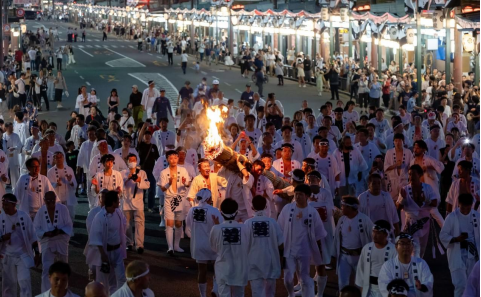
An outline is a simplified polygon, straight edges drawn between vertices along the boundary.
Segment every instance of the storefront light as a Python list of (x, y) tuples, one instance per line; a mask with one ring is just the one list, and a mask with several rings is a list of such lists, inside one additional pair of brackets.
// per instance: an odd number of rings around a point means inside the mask
[(170, 19), (168, 22), (172, 24), (177, 22), (175, 21), (177, 20)]
[(238, 24), (238, 20), (239, 20), (237, 16), (232, 16), (231, 19), (232, 25), (236, 26)]
[(404, 44), (402, 47), (403, 50), (410, 51), (414, 51), (415, 47), (413, 44)]

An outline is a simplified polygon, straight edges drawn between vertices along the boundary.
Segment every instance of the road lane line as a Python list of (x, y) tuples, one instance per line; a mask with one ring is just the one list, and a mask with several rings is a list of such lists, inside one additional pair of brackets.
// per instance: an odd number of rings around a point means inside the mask
[(108, 48), (105, 48), (105, 49), (117, 54), (127, 59), (131, 60), (140, 65), (142, 66), (140, 67), (146, 67), (145, 65), (131, 58), (119, 53)]
[(204, 75), (207, 75), (207, 72), (202, 71), (200, 72)]
[(214, 76), (211, 77), (214, 79), (218, 80), (220, 79)]
[(79, 48), (79, 50), (83, 52), (91, 57), (95, 57), (93, 55), (89, 53), (84, 50)]
[(226, 82), (225, 83), (226, 85), (230, 86), (232, 85)]
[(83, 76), (81, 76), (79, 77), (83, 80), (84, 79)]
[(237, 89), (236, 89), (234, 90), (236, 91), (241, 94), (243, 93), (239, 90)]
[(89, 86), (91, 85), (87, 80), (86, 84)]
[(75, 70), (74, 72), (77, 74), (79, 73)]
[(95, 47), (100, 48), (102, 47), (99, 45), (95, 45)]

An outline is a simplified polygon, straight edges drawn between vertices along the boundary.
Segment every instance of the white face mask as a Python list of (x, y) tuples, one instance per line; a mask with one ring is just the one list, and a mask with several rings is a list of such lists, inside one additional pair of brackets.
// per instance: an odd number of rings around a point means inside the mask
[(128, 164), (128, 168), (131, 169), (135, 168), (137, 165), (137, 163), (135, 162), (129, 162)]

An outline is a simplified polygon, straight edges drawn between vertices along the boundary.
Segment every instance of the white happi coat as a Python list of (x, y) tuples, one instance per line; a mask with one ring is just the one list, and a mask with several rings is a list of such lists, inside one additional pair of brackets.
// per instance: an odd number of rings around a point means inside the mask
[(368, 166), (366, 162), (358, 149), (355, 148), (349, 152), (350, 162), (350, 169), (349, 176), (345, 176), (345, 169), (344, 162), (345, 162), (343, 153), (338, 149), (335, 150), (333, 154), (336, 159), (338, 167), (340, 171), (340, 185), (343, 186), (350, 184), (356, 184), (358, 181), (358, 173), (367, 170)]
[(76, 148), (79, 148), (80, 138), (87, 139), (88, 139), (87, 135), (87, 131), (88, 125), (86, 124), (85, 123), (83, 127), (81, 127), (78, 125), (73, 126), (72, 130), (71, 131), (71, 135), (70, 139), (67, 140), (72, 141), (73, 141)]
[(444, 138), (444, 136), (439, 136), (437, 140), (437, 141), (432, 140), (431, 137), (425, 140), (425, 142), (428, 148), (428, 151), (425, 153), (428, 155), (437, 160), (439, 159), (440, 149), (445, 147), (446, 145)]
[(168, 130), (166, 131), (156, 130), (152, 135), (152, 139), (154, 139), (157, 146), (159, 150), (159, 154), (162, 155), (166, 153), (167, 151), (166, 147), (169, 146), (175, 146), (176, 142), (176, 134), (173, 132)]
[(363, 146), (359, 143), (354, 144), (354, 147), (358, 149), (363, 157), (366, 163), (368, 168), (364, 170), (362, 176), (363, 174), (362, 180), (357, 182), (356, 185), (356, 192), (360, 194), (361, 193), (367, 189), (367, 182), (371, 168), (372, 168), (373, 161), (375, 160), (376, 156), (381, 155), (381, 153), (377, 147), (374, 143), (368, 141), (366, 146)]
[[(472, 161), (471, 162), (473, 166), (471, 174), (472, 177), (480, 178), (480, 168), (481, 164), (480, 159), (475, 157), (473, 153)], [(459, 162), (465, 160), (465, 157), (461, 157), (456, 161), (452, 176), (454, 180), (455, 179), (459, 178), (458, 170), (458, 166), (457, 166)]]
[(105, 174), (103, 170), (101, 171), (96, 173), (94, 177), (97, 181), (99, 189), (99, 193), (104, 189), (106, 189), (110, 191), (116, 191), (118, 186), (119, 188), (120, 186), (120, 193), (122, 193), (124, 184), (123, 180), (122, 175), (119, 171), (113, 170), (111, 175), (108, 179), (110, 179), (108, 183), (103, 180), (106, 180)]
[[(64, 150), (62, 146), (61, 146), (57, 143), (56, 143), (53, 145), (48, 147), (48, 151), (52, 153), (53, 154), (57, 153), (55, 152), (61, 152), (64, 156), (65, 161), (66, 159), (66, 158)], [(34, 147), (32, 151), (32, 154), (36, 152), (40, 152), (41, 150), (39, 143), (37, 143)]]
[(399, 172), (395, 169), (388, 171), (386, 171), (387, 168), (397, 163), (396, 151), (395, 148), (387, 150), (384, 162), (384, 171), (388, 178), (387, 191), (390, 192), (392, 200), (397, 200), (401, 188), (408, 184), (408, 172), (413, 156), (412, 152), (409, 149), (403, 148), (403, 158), (401, 167)]
[[(448, 203), (452, 205), (452, 209), (455, 210), (458, 206), (458, 198), (460, 194), (460, 179), (453, 179), (452, 183), (448, 192), (446, 199), (446, 203)], [(479, 178), (471, 177), (470, 189), (469, 189), (471, 194), (472, 194), (474, 200), (479, 199), (480, 195), (480, 182)], [(475, 203), (473, 203), (473, 208), (475, 207)]]
[[(89, 165), (89, 172), (87, 178), (88, 179), (94, 177), (97, 173), (103, 171), (104, 167), (102, 163), (100, 161), (102, 156), (98, 153), (97, 155), (93, 157)], [(123, 159), (117, 154), (112, 153), (112, 154), (115, 158), (114, 162), (113, 163), (113, 170), (119, 171), (119, 172), (123, 170), (128, 169)]]
[[(387, 151), (388, 150), (394, 148), (394, 135), (395, 135), (394, 133), (386, 137), (385, 143)], [(404, 135), (404, 139), (403, 144), (404, 142), (404, 147), (407, 148), (412, 147), (412, 143), (410, 143), (410, 141), (405, 130), (403, 130), (402, 133)]]
[(209, 236), (215, 223), (212, 217), (216, 217), (221, 224), (224, 220), (219, 210), (205, 202), (201, 202), (196, 206), (192, 207), (189, 211), (186, 217), (186, 234), (191, 238), (190, 243), (191, 255), (193, 259), (202, 261), (215, 260), (217, 256), (215, 252), (212, 249), (209, 242)]
[[(431, 201), (439, 199), (434, 192), (431, 186), (425, 183), (422, 183), (422, 195), (424, 195), (425, 199), (424, 205), (422, 207), (417, 204), (412, 197), (413, 197), (411, 184), (410, 184), (402, 188), (406, 191), (406, 197), (404, 200), (400, 192), (397, 203), (401, 203), (404, 207), (401, 213), (404, 213), (405, 215), (403, 222), (402, 230), (405, 232), (410, 234), (414, 237), (421, 237), (425, 235), (429, 232), (430, 228), (430, 211), (433, 207), (429, 206)], [(416, 229), (410, 230), (412, 225), (416, 224)]]
[[(274, 197), (273, 193), (274, 189), (272, 182), (265, 176), (261, 174), (257, 180), (257, 184), (253, 184), (253, 187), (255, 187), (255, 194), (253, 194), (253, 196), (258, 195), (264, 196), (264, 193), (268, 195), (265, 197), (267, 201), (267, 207), (265, 211), (265, 215), (272, 218), (277, 219), (277, 212), (275, 206)], [(255, 183), (255, 178), (254, 181)]]
[[(107, 251), (108, 229), (108, 223), (107, 212), (104, 207), (99, 212), (95, 217), (92, 222), (90, 229), (88, 241), (84, 253), (86, 257), (86, 264), (91, 265), (101, 266), (101, 256), (99, 251), (98, 246), (103, 246), (104, 251)], [(113, 214), (119, 216), (120, 224), (119, 229), (120, 227), (119, 233), (121, 240), (119, 251), (122, 259), (125, 259), (127, 255), (126, 252), (126, 220), (121, 210), (117, 208)]]
[[(411, 265), (408, 274), (408, 279), (405, 279), (410, 287), (408, 293), (408, 297), (429, 297), (433, 296), (433, 284), (434, 280), (428, 264), (423, 259), (416, 257), (411, 257)], [(403, 273), (401, 270), (401, 264), (398, 257), (395, 257), (383, 264), (378, 278), (379, 288), (382, 296), (388, 296), (389, 294), (387, 287), (391, 280), (403, 278)], [(420, 283), (426, 286), (428, 290), (425, 294), (415, 288), (415, 279), (419, 279)]]
[[(296, 141), (301, 144), (303, 154), (304, 158), (308, 156), (311, 151), (312, 143), (312, 141), (308, 134), (304, 133), (300, 137), (295, 134), (292, 136), (292, 140), (295, 141)], [(302, 160), (299, 161), (302, 162)]]
[[(388, 221), (393, 228), (393, 224), (398, 223), (399, 219), (396, 207), (389, 193), (381, 191), (380, 195), (375, 198), (368, 190), (359, 195), (358, 198), (360, 204), (359, 211), (363, 213), (369, 217), (373, 223), (376, 221), (373, 217), (374, 216), (378, 219), (376, 220), (382, 219)], [(373, 209), (372, 206), (371, 199), (382, 199), (383, 201), (381, 209)]]
[[(23, 144), (19, 136), (15, 133), (10, 134), (4, 133), (2, 138), (3, 142), (3, 146), (2, 146), (4, 151), (7, 155), (9, 165), (14, 166), (18, 166), (22, 163), (20, 158), (23, 146)], [(9, 149), (12, 148), (12, 150)]]
[[(86, 225), (87, 233), (90, 233), (90, 229), (93, 221), (96, 215), (101, 211), (103, 207), (99, 206), (95, 206), (97, 207), (92, 208), (88, 213), (86, 220)], [(86, 248), (88, 247), (87, 245)]]
[[(48, 214), (46, 205), (42, 206), (37, 213), (33, 222), (37, 238), (40, 244), (40, 252), (47, 250), (51, 246), (57, 248), (57, 252), (63, 255), (68, 255), (68, 247), (70, 238), (73, 234), (73, 225), (67, 207), (59, 203), (55, 204), (54, 221), (52, 222)], [(44, 237), (44, 233), (55, 230), (54, 229), (64, 230), (65, 234), (61, 234), (54, 237)]]
[[(415, 139), (414, 141), (415, 133), (415, 128), (417, 128), (413, 125), (411, 125), (408, 130), (407, 132), (408, 140), (410, 144), (414, 145)], [(421, 129), (422, 139), (428, 139), (430, 136), (430, 134), (427, 128), (421, 126), (420, 129)]]
[[(32, 205), (33, 199), (37, 200), (39, 208), (44, 205), (44, 197), (46, 192), (55, 190), (46, 176), (39, 174), (37, 178), (32, 182), (32, 178), (29, 174), (25, 174), (21, 175), (15, 187), (14, 193), (18, 200), (19, 210), (20, 210), (28, 214), (32, 211), (36, 212), (39, 209), (31, 209)], [(57, 197), (57, 201), (59, 201), (59, 197)]]
[(246, 286), (248, 281), (248, 248), (250, 244), (250, 239), (247, 225), (231, 220), (225, 221), (218, 225), (213, 226), (210, 236), (210, 244), (211, 248), (217, 255), (215, 263), (215, 274), (217, 283), (224, 283), (230, 286)]
[(29, 134), (29, 129), (27, 124), (23, 122), (21, 123), (17, 123), (15, 120), (14, 125), (14, 127), (13, 132), (17, 134), (19, 137), (23, 145), (24, 144), (25, 144), (26, 139), (29, 137), (30, 133)]
[[(35, 296), (38, 297), (50, 297), (54, 295), (51, 295), (51, 289), (49, 289), (49, 290), (41, 294)], [(66, 295), (63, 297), (80, 297), (80, 296), (73, 293), (69, 290), (68, 290)]]
[[(369, 217), (359, 211), (358, 214), (351, 221), (358, 221), (359, 234), (358, 234), (360, 238), (362, 246), (364, 246), (372, 241), (372, 232), (373, 224)], [(339, 261), (341, 254), (341, 237), (342, 237), (341, 233), (342, 227), (347, 217), (342, 216), (339, 220), (335, 230), (334, 239), (334, 245), (335, 251), (333, 256), (336, 257), (337, 262), (336, 266), (338, 272), (339, 266)]]
[[(35, 139), (33, 138), (35, 137), (31, 136), (26, 139), (26, 140), (23, 147), (22, 152), (23, 153), (27, 156), (26, 158), (27, 160), (32, 153), (34, 147), (39, 143), (40, 139), (40, 138)], [(29, 155), (27, 155), (27, 152), (29, 152)]]
[(160, 175), (163, 170), (167, 168), (168, 168), (168, 162), (164, 154), (163, 156), (161, 156), (156, 160), (152, 173), (157, 182), (160, 181)]
[(323, 264), (329, 264), (333, 255), (334, 251), (334, 238), (335, 224), (333, 214), (334, 209), (334, 205), (333, 200), (331, 194), (326, 190), (320, 187), (320, 192), (316, 194), (312, 193), (309, 199), (309, 205), (316, 209), (320, 217), (327, 235), (321, 239), (321, 252), (322, 260)]
[[(459, 220), (458, 216), (462, 215), (458, 207), (451, 213), (446, 217), (445, 222), (440, 232), (439, 237), (441, 242), (447, 249), (447, 256), (448, 260), (449, 268), (452, 273), (460, 269), (466, 270), (466, 264), (463, 260), (459, 241), (455, 243), (450, 243), (451, 239), (452, 239), (461, 235)], [(472, 210), (469, 214), (474, 231), (476, 249), (479, 256), (480, 254), (480, 214), (476, 210)]]
[[(183, 204), (184, 206), (185, 201), (183, 201), (187, 195), (188, 187), (181, 182), (184, 177), (186, 185), (189, 185), (190, 179), (189, 175), (186, 169), (180, 166), (176, 166), (177, 176), (176, 180), (172, 181), (177, 184), (177, 192), (172, 192), (172, 185), (170, 185), (165, 192), (165, 198), (164, 207), (170, 207), (173, 212), (183, 211), (184, 209)], [(169, 184), (170, 172), (170, 167), (165, 168), (167, 169), (162, 170), (158, 184), (160, 187), (165, 188)]]
[(390, 127), (389, 121), (387, 119), (383, 119), (380, 123), (376, 118), (373, 118), (368, 122), (374, 124), (375, 128), (374, 136), (384, 140), (387, 132)]
[[(52, 152), (48, 151), (47, 151), (46, 155), (47, 169), (48, 170), (52, 168), (54, 160), (54, 156)], [(30, 158), (37, 158), (41, 163), (45, 160), (43, 160), (41, 151), (35, 151), (37, 152), (33, 152), (30, 156)], [(22, 163), (20, 170), (22, 174), (28, 174), (28, 169), (26, 165), (26, 161)], [(66, 162), (64, 162), (64, 165), (66, 165)]]
[[(294, 150), (292, 154), (292, 160), (295, 160), (299, 162), (300, 163), (303, 161), (304, 157), (303, 150), (301, 144), (293, 139), (289, 142), (287, 143), (291, 144), (294, 148)], [(281, 140), (283, 141), (280, 141), (274, 145), (275, 148), (279, 148), (287, 141)]]
[[(374, 242), (370, 242), (363, 247), (361, 253), (357, 267), (355, 282), (357, 286), (362, 288), (362, 297), (367, 297), (370, 290), (369, 289), (371, 285), (370, 283), (370, 279), (372, 267), (372, 263), (371, 254), (374, 249), (377, 249)], [(395, 246), (389, 241), (386, 246), (382, 249), (384, 252), (384, 263), (398, 256)], [(380, 270), (373, 273), (378, 278)]]
[[(74, 171), (68, 166), (64, 165), (64, 169), (60, 169), (55, 166), (49, 169), (47, 175), (48, 178), (54, 188), (58, 198), (62, 203), (66, 205), (73, 206), (78, 204), (77, 199), (75, 195), (75, 191), (77, 187), (77, 183)], [(71, 176), (70, 183), (67, 178), (67, 174)], [(61, 184), (62, 185), (58, 186), (57, 182), (60, 178)]]
[[(112, 297), (134, 297), (134, 296), (130, 288), (129, 287), (127, 282), (125, 282), (123, 286), (117, 289), (111, 296)], [(147, 297), (155, 297), (154, 292), (149, 288), (145, 289), (144, 289), (142, 293), (142, 296)]]
[(278, 159), (273, 162), (272, 167), (282, 174), (284, 176), (292, 175), (291, 174), (294, 169), (300, 169), (301, 167), (301, 163), (292, 157), (291, 162), (291, 172), (285, 172), (284, 162), (282, 158)]
[(94, 146), (95, 141), (91, 141), (87, 139), (88, 140), (84, 141), (80, 147), (79, 152), (77, 159), (77, 167), (79, 167), (83, 168), (85, 174), (86, 173), (87, 173), (89, 168), (91, 157), (91, 153)]
[[(90, 156), (89, 164), (90, 164), (90, 160), (91, 162), (93, 158), (100, 153), (99, 148), (98, 150), (97, 139), (94, 143), (94, 144), (91, 151)], [(111, 154), (113, 153), (112, 147), (109, 144), (108, 146), (108, 153)]]
[(4, 150), (0, 150), (0, 159), (4, 158), (4, 161), (2, 162), (0, 162), (1, 163), (6, 166), (5, 167), (5, 168), (9, 169), (9, 160), (7, 155)]
[(279, 247), (284, 241), (282, 230), (275, 219), (264, 216), (262, 211), (258, 211), (253, 218), (246, 220), (244, 224), (248, 226), (249, 243), (248, 262), (248, 280), (265, 279), (278, 279), (281, 275), (281, 266), (279, 254)]
[[(322, 179), (321, 183), (328, 184), (331, 195), (334, 195), (335, 190), (337, 187), (336, 178), (341, 172), (338, 166), (336, 159), (333, 154), (328, 154), (326, 158), (327, 162), (327, 168), (323, 167), (322, 163), (321, 162), (321, 158), (319, 154), (316, 154), (315, 158), (316, 162), (316, 170), (321, 173)], [(327, 170), (328, 175), (324, 175), (325, 170)]]
[[(304, 222), (308, 227), (308, 235), (310, 251), (310, 262), (314, 265), (322, 265), (324, 260), (318, 246), (317, 241), (320, 241), (327, 236), (327, 232), (324, 227), (324, 225), (319, 214), (315, 208), (308, 204), (307, 206), (308, 218), (304, 218)], [(284, 257), (289, 257), (291, 254), (291, 247), (293, 244), (292, 240), (293, 234), (293, 220), (297, 219), (294, 214), (296, 208), (296, 202), (292, 202), (286, 205), (285, 205), (280, 214), (278, 220), (280, 227), (284, 235)]]
[[(425, 183), (431, 186), (434, 192), (439, 203), (440, 199), (439, 184), (439, 180), (438, 175), (441, 174), (444, 169), (444, 164), (438, 160), (431, 157), (425, 154), (423, 157), (422, 163), (422, 167), (431, 165), (435, 169), (429, 169), (425, 171), (423, 176), (424, 178), (424, 183)], [(415, 163), (415, 157), (412, 158), (410, 165), (416, 164)]]
[[(8, 167), (4, 165), (6, 164), (4, 163), (0, 163), (0, 197), (4, 197), (3, 196), (5, 193), (6, 195), (5, 184), (10, 182), (8, 171)], [(4, 183), (2, 179), (1, 181), (1, 178), (4, 174), (7, 179), (6, 183), (5, 181)]]
[(197, 168), (198, 161), (198, 157), (197, 153), (195, 149), (189, 148), (191, 149), (187, 149), (185, 160), (185, 162), (187, 162), (191, 164), (194, 168)]
[[(31, 218), (30, 218), (29, 214), (24, 212), (20, 210), (17, 210), (18, 216), (18, 220), (16, 228), (20, 229), (23, 237), (23, 241), (25, 245), (25, 249), (27, 253), (21, 256), (23, 262), (27, 268), (32, 268), (34, 265), (34, 254), (32, 244), (37, 241), (37, 239)], [(10, 228), (7, 229), (6, 223), (9, 221), (5, 212), (0, 212), (0, 221), (1, 225), (0, 236), (7, 234), (10, 230)], [(6, 245), (8, 244), (8, 241), (2, 241), (0, 244), (0, 254), (4, 256), (5, 254)]]
[(199, 191), (204, 188), (209, 188), (212, 193), (212, 200), (214, 208), (220, 209), (220, 205), (225, 197), (219, 197), (219, 187), (226, 188), (228, 184), (227, 179), (221, 176), (218, 176), (217, 173), (209, 173), (210, 189), (207, 183), (205, 178), (200, 174), (195, 177), (192, 181), (187, 197), (194, 200), (194, 204), (196, 204), (196, 196)]
[[(115, 150), (113, 153), (119, 155), (124, 161), (128, 154), (132, 154), (136, 155), (138, 164), (140, 162), (140, 158), (136, 149), (130, 147), (128, 153), (126, 156), (123, 156), (122, 153), (122, 147), (120, 148)], [(123, 162), (127, 163), (126, 161)]]
[[(124, 187), (123, 185), (122, 205), (121, 209), (125, 211), (126, 210), (144, 210), (144, 200), (143, 202), (144, 194), (144, 190), (149, 189), (150, 183), (145, 172), (146, 171), (141, 170), (137, 173), (141, 181), (137, 183), (132, 180), (128, 178), (130, 171), (129, 169), (121, 171), (122, 176)], [(137, 190), (134, 198), (134, 191), (137, 186)]]
[[(254, 185), (254, 178), (249, 172), (249, 176), (247, 180), (242, 176), (241, 178), (238, 174), (234, 173), (229, 174), (226, 169), (227, 176), (229, 176), (227, 179), (226, 198), (231, 198), (235, 200), (239, 205), (239, 210), (243, 210), (245, 206), (247, 213), (248, 217), (250, 218), (254, 216), (254, 212), (252, 209), (252, 200), (253, 196), (251, 190)], [(235, 187), (242, 187), (242, 197), (234, 197), (233, 192)]]

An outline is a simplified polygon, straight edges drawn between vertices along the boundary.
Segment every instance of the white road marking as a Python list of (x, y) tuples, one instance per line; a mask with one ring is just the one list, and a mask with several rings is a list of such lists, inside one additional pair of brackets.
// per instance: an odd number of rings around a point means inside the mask
[(119, 47), (124, 48), (126, 47), (123, 45)]
[(79, 73), (75, 70), (74, 72), (77, 74)]
[(86, 47), (90, 48), (94, 47), (91, 45), (86, 45)]
[(220, 79), (214, 76), (211, 77), (217, 80)]
[(226, 82), (225, 83), (226, 85), (230, 86), (232, 85)]
[(203, 71), (200, 72), (204, 75), (207, 75), (207, 72)]
[[(139, 67), (146, 67), (145, 65), (135, 60), (124, 55), (112, 50), (108, 48), (105, 48), (108, 50), (119, 55), (136, 63), (139, 65), (141, 66)], [(110, 66), (111, 65), (107, 64), (108, 65)]]
[(131, 45), (128, 47), (132, 48), (136, 48), (134, 46)]
[(93, 57), (93, 55), (89, 53), (84, 50), (79, 48), (79, 50), (83, 52), (91, 57)]
[(100, 48), (102, 46), (98, 45), (95, 45), (95, 47)]
[(153, 56), (151, 53), (148, 53), (148, 55)]
[(113, 48), (117, 48), (117, 46), (116, 45), (112, 45)]
[(81, 76), (79, 77), (83, 80), (84, 79), (83, 76)]
[(234, 90), (236, 91), (241, 94), (243, 93), (239, 90), (237, 89), (236, 89)]
[(82, 45), (78, 45), (78, 48), (84, 48), (84, 46)]
[(89, 86), (91, 85), (87, 80), (86, 84)]

